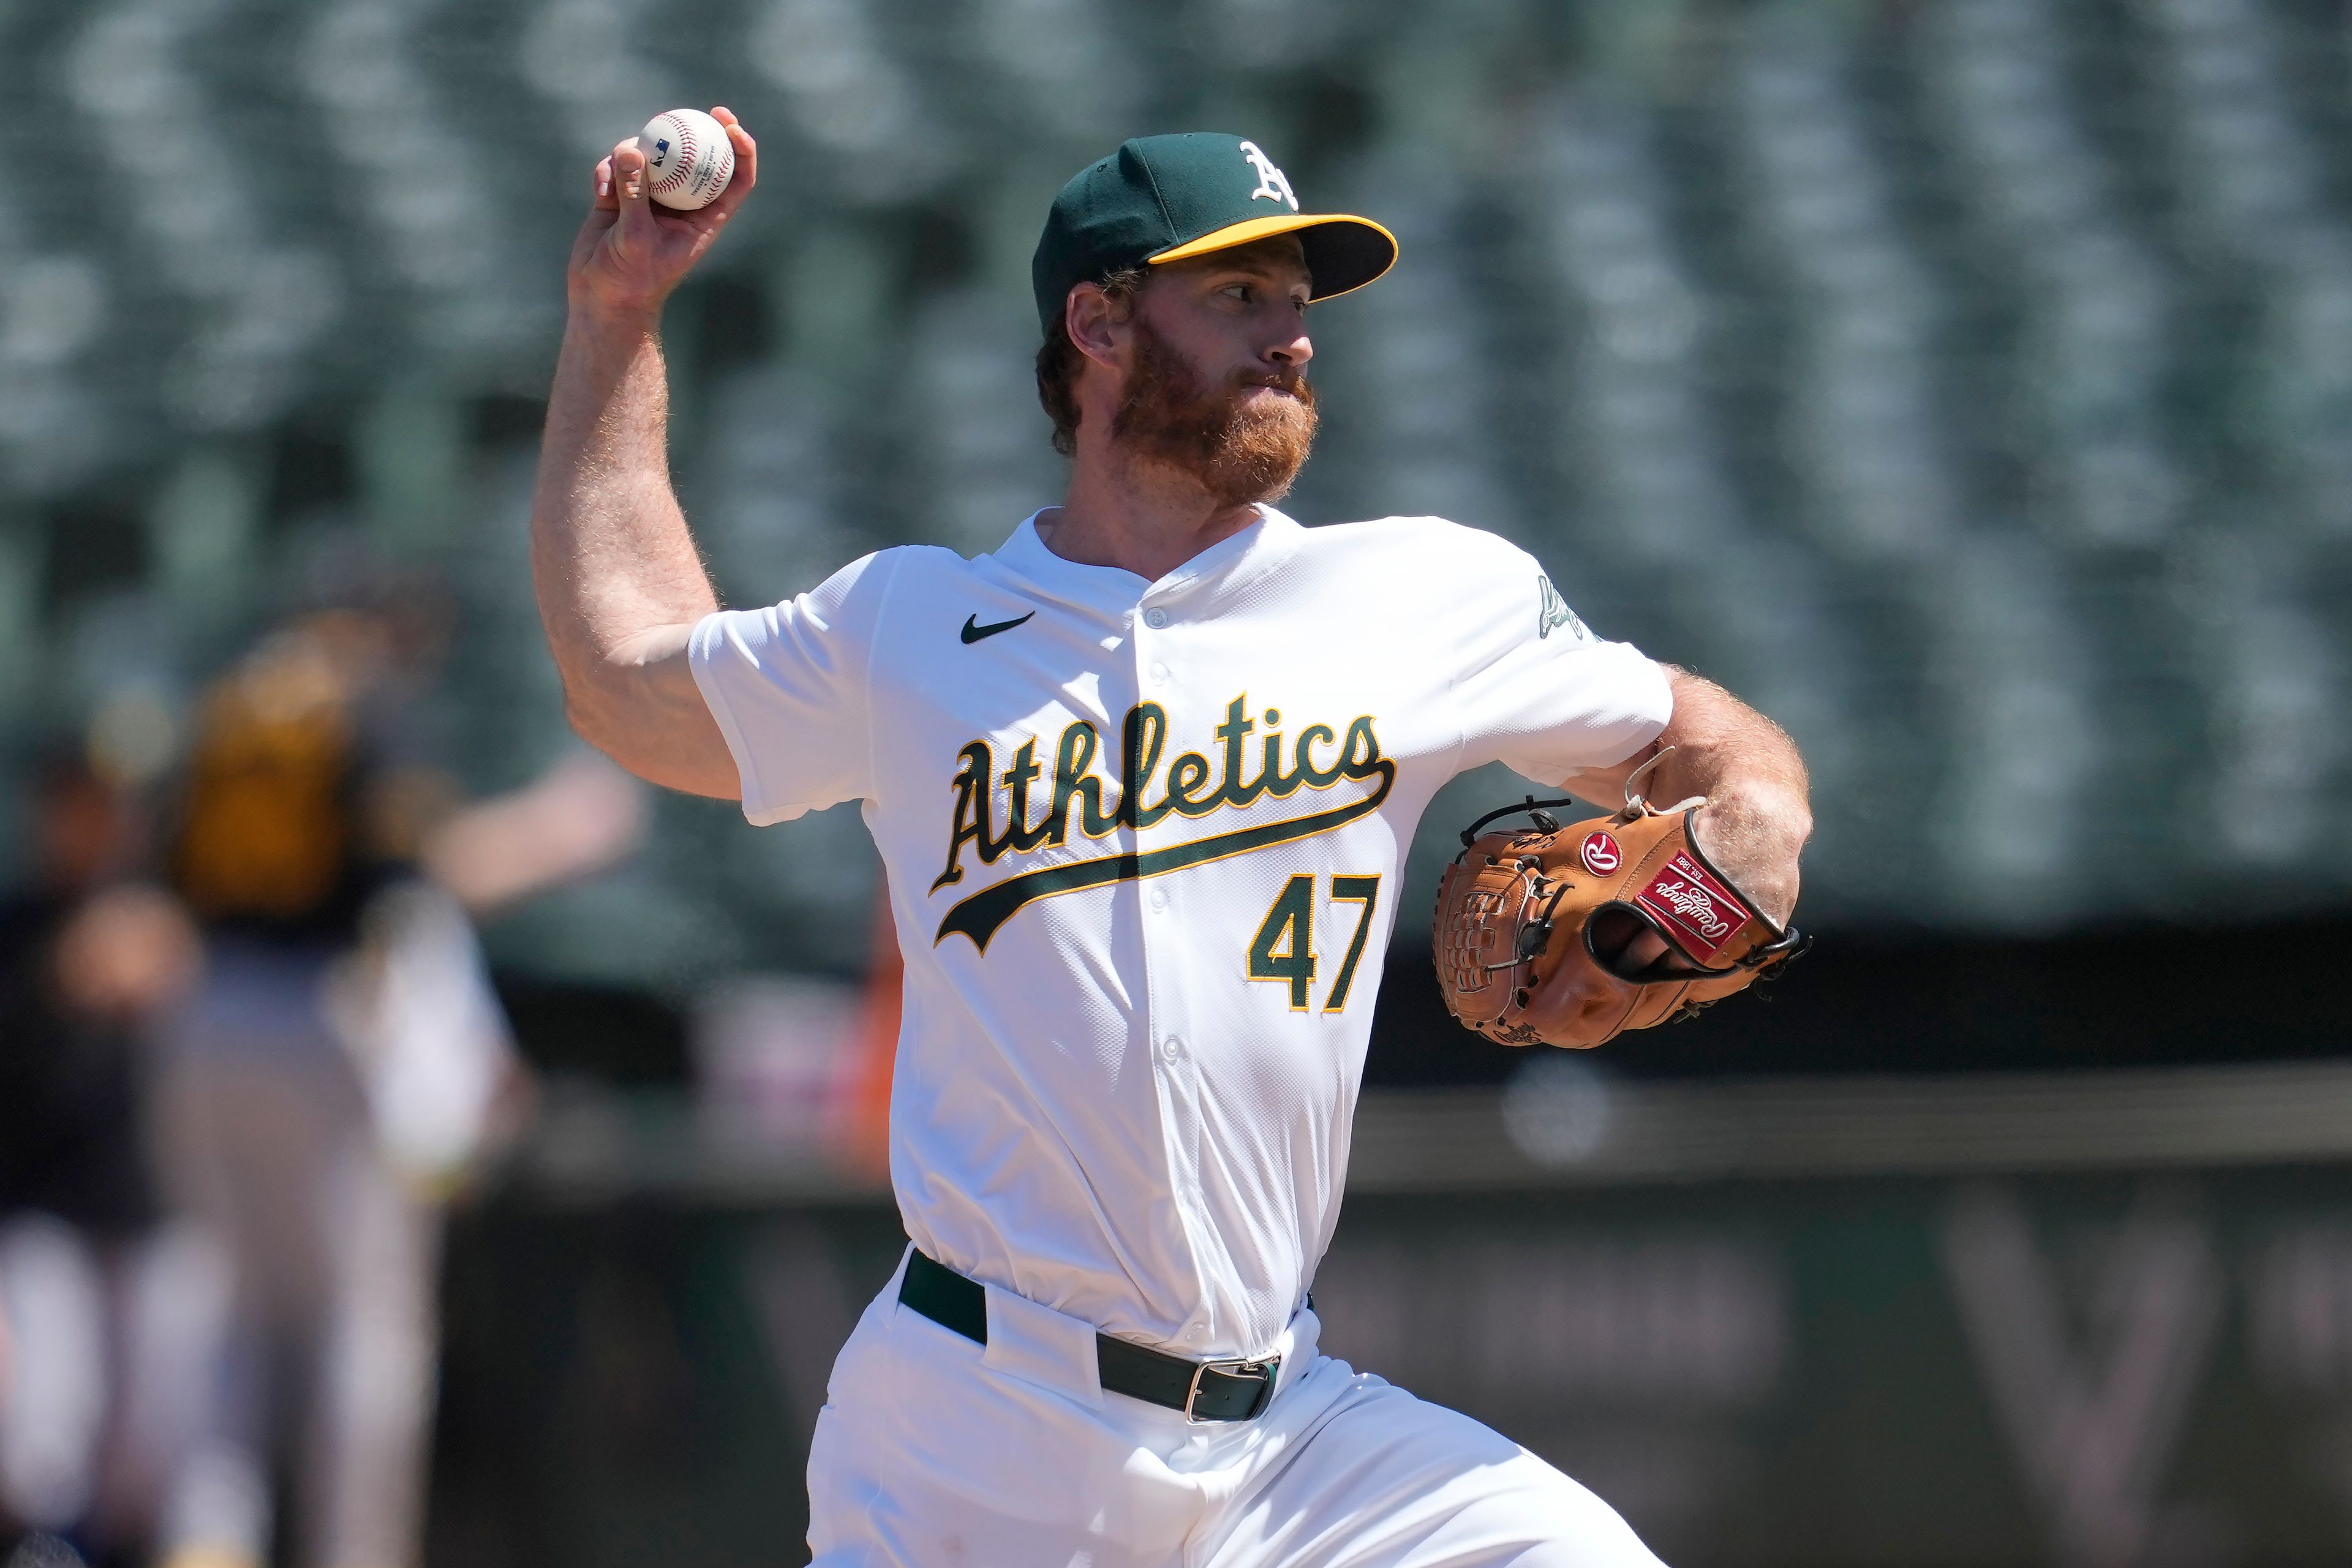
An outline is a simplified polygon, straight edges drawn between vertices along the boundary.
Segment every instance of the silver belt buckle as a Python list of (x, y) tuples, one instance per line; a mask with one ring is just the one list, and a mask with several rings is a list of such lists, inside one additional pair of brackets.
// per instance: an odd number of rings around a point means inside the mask
[[(1199, 1425), (1224, 1419), (1252, 1420), (1261, 1414), (1268, 1401), (1278, 1375), (1280, 1358), (1276, 1356), (1259, 1360), (1237, 1358), (1196, 1363), (1182, 1412), (1188, 1424)], [(1193, 1410), (1205, 1373), (1213, 1370), (1234, 1377), (1257, 1376), (1261, 1385), (1259, 1394), (1247, 1412), (1237, 1417), (1210, 1417), (1195, 1415)]]

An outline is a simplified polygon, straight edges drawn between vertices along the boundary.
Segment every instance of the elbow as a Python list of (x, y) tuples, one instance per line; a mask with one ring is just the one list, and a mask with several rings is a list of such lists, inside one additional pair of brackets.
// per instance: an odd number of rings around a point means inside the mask
[(1812, 835), (1814, 827), (1814, 818), (1808, 800), (1801, 785), (1789, 806), (1784, 809), (1782, 819), (1785, 834), (1789, 840), (1792, 856), (1800, 855)]
[(1782, 810), (1796, 843), (1801, 846), (1811, 837), (1814, 822), (1811, 801), (1810, 772), (1792, 741), (1782, 731), (1781, 738), (1787, 752), (1783, 781), (1786, 801)]
[(1722, 805), (1727, 814), (1742, 818), (1760, 844), (1768, 842), (1792, 862), (1813, 834), (1809, 771), (1792, 739), (1778, 724), (1748, 709), (1727, 732), (1699, 739), (1694, 749), (1705, 758), (1693, 793), (1706, 795)]
[(1770, 835), (1793, 852), (1809, 839), (1813, 830), (1813, 817), (1803, 775), (1775, 772), (1736, 774), (1723, 779), (1710, 794), (1710, 797), (1759, 826), (1769, 826)]
[(592, 710), (567, 688), (563, 704), (564, 716), (570, 729), (577, 738), (600, 752), (609, 755), (609, 751), (599, 738), (599, 731)]
[(1809, 773), (1794, 745), (1782, 734), (1782, 753), (1767, 764), (1748, 769), (1733, 786), (1734, 792), (1746, 796), (1755, 816), (1773, 826), (1777, 836), (1793, 857), (1811, 837), (1815, 824), (1811, 804)]
[[(1760, 848), (1764, 849), (1768, 858), (1786, 865), (1792, 882), (1812, 833), (1814, 823), (1801, 772), (1777, 788), (1768, 787), (1755, 793), (1748, 805), (1748, 815)], [(1793, 905), (1793, 887), (1790, 902)]]
[(611, 693), (603, 690), (592, 678), (567, 669), (562, 678), (563, 711), (568, 725), (582, 741), (625, 767), (630, 766), (620, 747), (625, 727), (615, 724)]
[(574, 734), (629, 773), (657, 786), (722, 798), (739, 797), (732, 757), (680, 659), (649, 667), (642, 658), (625, 652), (565, 665), (562, 669), (564, 715)]

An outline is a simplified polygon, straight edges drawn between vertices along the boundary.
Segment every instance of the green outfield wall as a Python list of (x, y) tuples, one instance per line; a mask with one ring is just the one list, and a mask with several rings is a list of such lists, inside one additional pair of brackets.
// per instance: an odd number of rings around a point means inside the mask
[[(2339, 1563), (2352, 1558), (2352, 1163), (2190, 1164), (2159, 1160), (2141, 1169), (1581, 1181), (1556, 1174), (1423, 1191), (1376, 1181), (1353, 1195), (1315, 1289), (1329, 1352), (1481, 1417), (1552, 1459), (1618, 1505), (1670, 1563), (1791, 1567)], [(434, 1568), (696, 1568), (802, 1562), (803, 1447), (834, 1352), (902, 1246), (893, 1212), (871, 1195), (780, 1197), (688, 1185), (554, 1189), (520, 1181), (456, 1222), (446, 1252), (445, 1369), (432, 1531)]]

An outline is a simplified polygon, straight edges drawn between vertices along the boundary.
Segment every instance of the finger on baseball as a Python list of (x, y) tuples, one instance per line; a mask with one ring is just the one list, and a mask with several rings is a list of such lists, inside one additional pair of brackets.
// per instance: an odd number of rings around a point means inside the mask
[(713, 116), (726, 128), (735, 156), (735, 168), (727, 188), (713, 205), (721, 217), (730, 214), (747, 198), (756, 184), (757, 172), (757, 146), (755, 141), (730, 110), (722, 107), (713, 110)]
[(646, 165), (645, 156), (633, 137), (618, 144), (608, 158), (615, 197), (625, 204), (633, 201), (641, 204), (646, 200), (645, 173)]
[(619, 203), (619, 223), (625, 233), (641, 233), (657, 226), (652, 208), (646, 159), (633, 139), (616, 148), (613, 155), (614, 194)]

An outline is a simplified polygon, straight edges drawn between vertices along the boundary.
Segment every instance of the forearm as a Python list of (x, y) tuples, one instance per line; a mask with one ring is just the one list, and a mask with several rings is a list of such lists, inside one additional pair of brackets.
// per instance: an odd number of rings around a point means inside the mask
[(656, 316), (600, 316), (576, 309), (566, 330), (550, 402), (532, 516), (534, 584), (551, 647), (564, 672), (606, 658), (628, 639), (656, 626), (693, 623), (717, 605), (671, 485), (666, 452), (667, 394)]
[(1643, 794), (1662, 804), (1703, 795), (1709, 802), (1695, 819), (1696, 837), (1707, 857), (1777, 924), (1788, 925), (1800, 889), (1800, 857), (1812, 826), (1807, 771), (1793, 742), (1778, 725), (1710, 680), (1670, 667), (1675, 700), (1674, 716), (1657, 743), (1671, 750), (1643, 783)]
[(1702, 795), (1709, 802), (1696, 817), (1696, 833), (1702, 850), (1777, 924), (1787, 925), (1799, 892), (1799, 858), (1811, 828), (1807, 773), (1794, 744), (1780, 727), (1715, 683), (1671, 666), (1662, 666), (1672, 685), (1673, 716), (1655, 742), (1614, 765), (1584, 770), (1566, 782), (1581, 797), (1612, 808), (1622, 800), (1632, 774), (1664, 752), (1639, 784), (1642, 795), (1663, 805)]
[(576, 309), (565, 334), (551, 399), (532, 514), (532, 561), (540, 609), (573, 722), (591, 742), (619, 755), (624, 729), (644, 729), (648, 706), (659, 712), (659, 694), (647, 691), (647, 667), (675, 653), (686, 628), (716, 607), (715, 598), (671, 487), (666, 453), (667, 384), (654, 314), (604, 315)]

